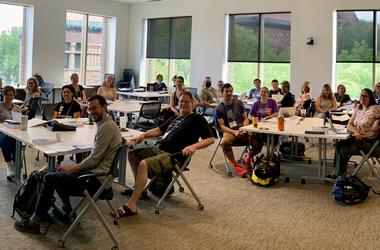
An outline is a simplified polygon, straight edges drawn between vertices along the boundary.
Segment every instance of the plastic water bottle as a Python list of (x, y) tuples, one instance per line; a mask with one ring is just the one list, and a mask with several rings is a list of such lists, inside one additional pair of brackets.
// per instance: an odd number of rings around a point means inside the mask
[(135, 80), (133, 75), (130, 83), (130, 87), (132, 90), (132, 92), (134, 92), (135, 86)]

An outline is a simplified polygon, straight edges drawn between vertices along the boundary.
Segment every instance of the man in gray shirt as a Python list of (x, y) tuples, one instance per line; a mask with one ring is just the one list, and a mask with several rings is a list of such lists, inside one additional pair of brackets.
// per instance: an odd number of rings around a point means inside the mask
[(94, 144), (90, 155), (79, 164), (74, 164), (57, 168), (57, 172), (49, 173), (45, 175), (34, 213), (29, 220), (16, 221), (14, 227), (19, 231), (38, 234), (40, 231), (40, 218), (46, 214), (50, 208), (52, 199), (56, 190), (63, 203), (63, 209), (68, 215), (72, 210), (69, 197), (75, 195), (81, 194), (81, 187), (85, 187), (91, 193), (97, 190), (101, 185), (99, 180), (91, 177), (89, 182), (81, 181), (76, 178), (85, 173), (109, 173), (112, 163), (117, 151), (122, 144), (122, 140), (119, 128), (107, 114), (107, 104), (105, 98), (99, 95), (95, 95), (89, 99), (89, 110), (93, 119), (97, 124), (97, 131), (95, 135)]

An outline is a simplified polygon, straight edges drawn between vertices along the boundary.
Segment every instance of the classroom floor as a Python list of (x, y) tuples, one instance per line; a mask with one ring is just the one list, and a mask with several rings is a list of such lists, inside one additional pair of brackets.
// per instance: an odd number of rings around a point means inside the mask
[[(229, 178), (225, 172), (221, 152), (218, 152), (213, 170), (207, 167), (214, 145), (210, 148), (198, 151), (194, 156), (190, 164), (190, 171), (186, 175), (206, 207), (203, 211), (198, 211), (194, 200), (186, 187), (184, 194), (177, 191), (165, 203), (159, 216), (154, 213), (155, 199), (142, 200), (139, 204), (139, 215), (132, 218), (122, 219), (119, 225), (115, 226), (105, 204), (99, 203), (111, 227), (120, 243), (120, 249), (290, 249), (377, 249), (380, 244), (379, 234), (380, 226), (380, 219), (378, 215), (380, 208), (380, 197), (371, 192), (368, 199), (359, 205), (347, 206), (336, 203), (331, 196), (332, 184), (320, 183), (312, 183), (300, 184), (300, 175), (317, 175), (317, 168), (312, 166), (297, 166), (293, 164), (281, 164), (283, 172), (291, 178), (289, 184), (281, 180), (272, 188), (262, 188), (252, 185), (249, 180), (234, 176)], [(17, 188), (16, 184), (7, 181), (5, 177), (5, 162), (0, 159), (0, 233), (0, 249), (57, 249), (57, 241), (67, 227), (58, 221), (52, 225), (47, 235), (31, 235), (18, 232), (13, 227), (14, 221), (11, 217), (13, 198)], [(89, 212), (66, 242), (67, 249), (110, 249), (113, 245), (105, 230), (97, 220), (94, 212)], [(28, 148), (27, 153), (28, 169), (37, 169), (44, 163), (35, 161), (36, 151)], [(118, 193), (123, 189), (115, 183), (114, 188), (115, 194), (113, 205), (120, 206), (126, 198)], [(315, 159), (316, 149), (311, 147), (305, 153)], [(333, 146), (329, 147), (328, 158), (333, 158)], [(130, 171), (128, 171), (128, 182), (133, 185)], [(364, 169), (360, 174), (368, 177), (368, 171)], [(373, 184), (373, 178), (369, 177), (366, 181)], [(65, 163), (70, 163), (69, 157), (65, 157)]]

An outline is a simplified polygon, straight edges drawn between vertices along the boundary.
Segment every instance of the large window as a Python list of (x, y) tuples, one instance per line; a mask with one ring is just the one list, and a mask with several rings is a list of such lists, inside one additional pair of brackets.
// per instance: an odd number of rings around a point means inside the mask
[(94, 83), (103, 81), (104, 75), (106, 73), (112, 73), (113, 71), (110, 66), (114, 64), (110, 62), (110, 54), (114, 54), (114, 50), (110, 51), (109, 47), (115, 47), (110, 43), (114, 42), (110, 37), (112, 18), (72, 12), (67, 12), (66, 19), (65, 57), (64, 68), (64, 82), (70, 82), (70, 77), (72, 73), (78, 73), (80, 76), (80, 82), (87, 83)]
[(191, 17), (178, 17), (172, 18), (149, 19), (147, 25), (147, 44), (145, 69), (147, 82), (154, 82), (157, 74), (162, 74), (166, 83), (170, 83), (172, 75), (179, 75), (183, 76), (185, 80), (185, 84), (189, 85), (190, 79), (190, 72), (191, 32)]
[(380, 79), (379, 74), (380, 63), (379, 48), (380, 43), (379, 41), (380, 11), (368, 10), (370, 11), (337, 11), (336, 19), (336, 63), (335, 67), (336, 81), (336, 85), (341, 83), (345, 85), (348, 93), (353, 97), (359, 98), (360, 90), (364, 88), (373, 88), (373, 84)]
[(30, 29), (31, 25), (28, 21), (32, 19), (27, 18), (31, 13), (32, 8), (30, 7), (6, 4), (0, 4), (0, 77), (3, 81), (3, 85), (16, 85), (25, 83), (25, 79), (30, 73), (31, 65), (27, 65), (28, 50), (33, 46), (29, 46), (29, 42), (33, 39), (27, 36), (31, 35)]
[(253, 79), (258, 78), (262, 80), (264, 86), (269, 86), (272, 79), (285, 80), (290, 80), (290, 47), (291, 13), (270, 13), (262, 14), (237, 14), (229, 15), (228, 52), (227, 77), (227, 81), (233, 83), (236, 91), (240, 93), (248, 91), (252, 86)]

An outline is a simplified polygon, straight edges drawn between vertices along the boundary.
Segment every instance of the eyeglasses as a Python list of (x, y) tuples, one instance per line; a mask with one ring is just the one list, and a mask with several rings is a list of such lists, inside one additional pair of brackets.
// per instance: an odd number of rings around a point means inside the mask
[(360, 97), (366, 98), (370, 96), (367, 95), (360, 95)]

